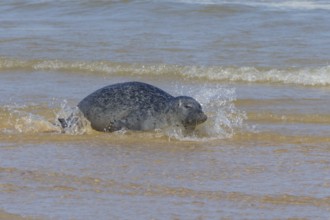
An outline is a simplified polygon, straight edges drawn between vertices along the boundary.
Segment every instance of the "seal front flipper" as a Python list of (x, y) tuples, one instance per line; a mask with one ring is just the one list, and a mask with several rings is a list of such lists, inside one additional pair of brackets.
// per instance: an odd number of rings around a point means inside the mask
[(67, 128), (68, 126), (68, 125), (67, 121), (63, 118), (58, 118), (58, 120), (60, 123), (62, 128)]
[(78, 118), (79, 116), (78, 115), (74, 115), (74, 113), (72, 113), (67, 119), (63, 118), (58, 118), (58, 120), (60, 123), (61, 127), (65, 129), (65, 128), (72, 127), (72, 125), (76, 124), (78, 122), (79, 118)]
[(86, 132), (87, 131), (90, 124), (90, 123), (83, 115), (80, 111), (73, 111), (75, 112), (71, 113), (69, 117), (58, 117), (57, 119), (59, 123), (56, 124), (62, 129), (62, 133), (73, 134), (82, 134)]

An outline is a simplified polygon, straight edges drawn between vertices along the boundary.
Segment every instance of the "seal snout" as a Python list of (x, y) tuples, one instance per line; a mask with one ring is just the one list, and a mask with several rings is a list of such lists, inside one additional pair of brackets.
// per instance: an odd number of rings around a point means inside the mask
[(202, 123), (206, 121), (207, 119), (207, 115), (203, 112), (201, 112), (200, 117), (200, 123)]
[(200, 124), (206, 121), (207, 119), (207, 115), (202, 111), (200, 111), (197, 115), (196, 120), (196, 124)]
[(189, 119), (187, 120), (187, 124), (194, 125), (194, 126), (204, 123), (207, 119), (207, 115), (202, 111), (197, 111), (199, 112), (195, 112), (195, 114), (190, 115)]

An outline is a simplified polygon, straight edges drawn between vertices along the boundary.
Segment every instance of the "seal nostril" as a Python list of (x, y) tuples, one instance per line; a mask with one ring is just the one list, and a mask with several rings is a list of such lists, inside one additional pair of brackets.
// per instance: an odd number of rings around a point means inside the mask
[(204, 123), (207, 119), (207, 115), (203, 113), (202, 114), (202, 120)]

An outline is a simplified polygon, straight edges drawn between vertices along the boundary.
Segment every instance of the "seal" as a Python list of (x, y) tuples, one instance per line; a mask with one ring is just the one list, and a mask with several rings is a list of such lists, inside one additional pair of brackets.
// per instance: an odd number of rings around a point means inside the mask
[[(193, 131), (197, 125), (206, 121), (207, 117), (202, 110), (201, 106), (196, 100), (191, 97), (185, 96), (174, 97), (162, 90), (152, 85), (140, 82), (127, 82), (110, 85), (102, 88), (92, 93), (83, 99), (78, 105), (79, 109), (90, 122), (92, 128), (98, 131), (111, 132), (117, 131), (122, 129), (147, 131), (150, 130), (161, 129), (170, 126), (179, 126), (183, 128), (187, 131)], [(68, 127), (70, 117), (67, 119), (58, 119), (63, 128)]]

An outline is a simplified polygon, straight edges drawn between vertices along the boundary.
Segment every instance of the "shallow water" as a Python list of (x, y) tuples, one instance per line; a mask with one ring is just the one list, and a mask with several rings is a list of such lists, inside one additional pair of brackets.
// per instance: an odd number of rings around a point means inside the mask
[[(32, 1), (16, 0), (0, 3), (0, 89), (2, 96), (0, 101), (0, 217), (39, 219), (275, 219), (328, 219), (330, 215), (330, 120), (329, 17), (330, 4), (325, 1), (165, 1)], [(186, 137), (174, 130), (142, 132), (122, 131), (110, 134), (93, 131), (88, 125), (62, 133), (56, 118), (70, 113), (81, 99), (102, 86), (132, 80), (143, 81), (157, 86), (173, 95), (189, 95), (200, 101), (209, 121), (197, 127), (195, 134)]]

